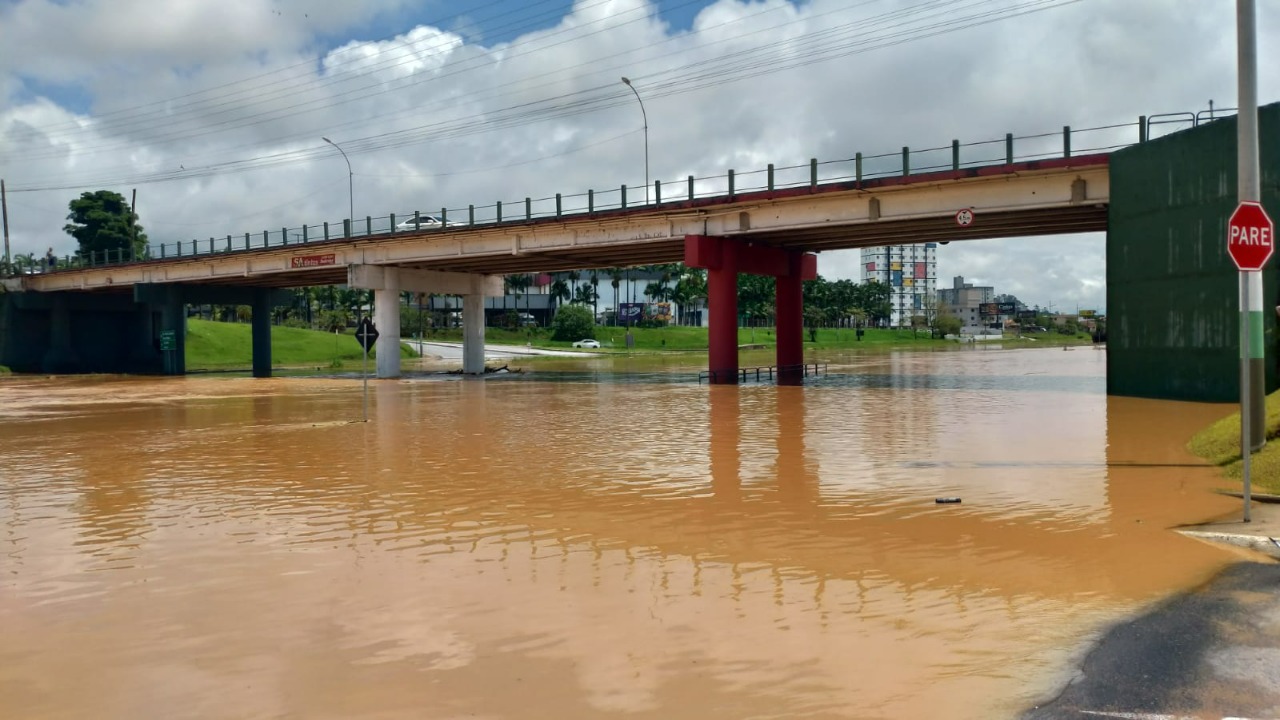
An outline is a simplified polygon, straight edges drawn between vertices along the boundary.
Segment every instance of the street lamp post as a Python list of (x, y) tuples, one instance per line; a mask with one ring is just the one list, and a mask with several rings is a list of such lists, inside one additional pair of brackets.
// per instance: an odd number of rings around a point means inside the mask
[(635, 95), (640, 105), (644, 122), (645, 171), (646, 191), (646, 205), (650, 203), (649, 160), (648, 137), (647, 116), (642, 99), (630, 80), (624, 76), (620, 80), (631, 89)]
[(353, 175), (350, 162), (343, 149), (327, 137), (322, 137), (322, 140), (331, 145), (341, 153), (348, 167), (349, 183), (349, 215), (351, 226), (351, 231), (354, 236), (354, 225), (353, 180)]

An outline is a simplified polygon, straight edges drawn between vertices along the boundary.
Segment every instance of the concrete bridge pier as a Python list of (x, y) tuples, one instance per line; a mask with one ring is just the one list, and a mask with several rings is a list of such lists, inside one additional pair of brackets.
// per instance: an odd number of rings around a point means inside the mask
[(382, 287), (373, 288), (374, 298), (374, 322), (379, 334), (375, 344), (376, 356), (376, 377), (380, 379), (400, 378), (400, 341), (401, 337), (400, 318), (400, 279), (401, 269), (396, 267), (385, 267), (382, 276)]
[(464, 332), (463, 353), (463, 373), (469, 375), (483, 375), (484, 371), (485, 348), (484, 295), (480, 294), (463, 295), (463, 328)]
[(484, 374), (484, 297), (489, 296), (498, 297), (503, 295), (503, 285), (501, 276), (436, 271), (377, 265), (349, 265), (348, 270), (348, 287), (373, 290), (375, 294), (375, 321), (379, 334), (377, 344), (377, 378), (394, 378), (400, 376), (400, 292), (458, 295), (463, 297), (464, 346), (464, 374)]
[(58, 373), (74, 372), (79, 363), (79, 358), (73, 346), (72, 314), (68, 299), (64, 294), (59, 293), (53, 296), (49, 311), (50, 333), (49, 347), (44, 356), (42, 364), (45, 372)]
[(777, 341), (776, 356), (779, 384), (799, 384), (803, 378), (803, 327), (802, 282), (816, 278), (816, 255), (746, 242), (724, 237), (690, 235), (685, 237), (685, 263), (691, 267), (704, 268), (708, 273), (709, 346), (709, 367), (712, 384), (737, 384), (738, 378), (737, 274), (745, 273), (773, 276), (776, 280)]
[(251, 311), (252, 377), (259, 378), (271, 377), (272, 371), (271, 344), (271, 326), (272, 292), (264, 288), (254, 288), (252, 296)]

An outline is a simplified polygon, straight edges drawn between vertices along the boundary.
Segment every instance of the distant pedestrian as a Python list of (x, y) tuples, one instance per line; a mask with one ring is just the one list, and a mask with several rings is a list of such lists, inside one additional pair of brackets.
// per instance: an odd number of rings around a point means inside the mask
[(55, 256), (51, 247), (46, 250), (45, 263), (48, 270), (52, 270), (55, 269), (57, 261)]

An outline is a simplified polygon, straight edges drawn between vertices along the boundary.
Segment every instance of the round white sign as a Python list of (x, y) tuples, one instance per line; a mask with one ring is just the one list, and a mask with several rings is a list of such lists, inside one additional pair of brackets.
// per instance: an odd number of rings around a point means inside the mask
[(962, 227), (970, 226), (975, 220), (974, 210), (966, 208), (958, 211), (955, 216), (956, 224)]

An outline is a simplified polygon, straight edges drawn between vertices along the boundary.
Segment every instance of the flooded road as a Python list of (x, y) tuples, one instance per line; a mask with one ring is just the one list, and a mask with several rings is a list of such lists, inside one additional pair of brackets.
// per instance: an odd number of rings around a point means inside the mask
[[(1089, 644), (1108, 624), (1210, 576), (1234, 557), (1166, 528), (1224, 515), (1239, 503), (1209, 492), (1222, 483), (1181, 449), (1189, 435), (1230, 408), (1105, 397), (1105, 353), (1086, 350), (969, 351), (832, 356), (828, 375), (804, 387), (697, 385), (695, 358), (558, 360), (521, 375), (474, 380), (440, 377), (370, 383), (370, 422), (362, 425), (359, 381), (317, 378), (19, 378), (0, 381), (0, 718), (562, 718), (1009, 717), (1060, 688)], [(939, 496), (962, 497), (959, 505), (936, 505)]]

